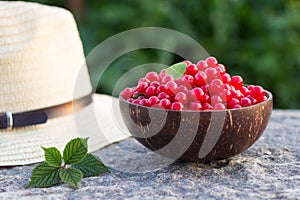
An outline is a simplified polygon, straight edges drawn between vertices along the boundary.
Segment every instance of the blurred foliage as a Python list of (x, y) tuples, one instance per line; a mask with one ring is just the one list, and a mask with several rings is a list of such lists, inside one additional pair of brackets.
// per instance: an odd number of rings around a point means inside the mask
[[(171, 1), (157, 0), (146, 1), (134, 0), (121, 0), (117, 1), (103, 0), (85, 0), (84, 17), (77, 17), (86, 55), (98, 44), (111, 36), (123, 31), (134, 28), (150, 26), (170, 28), (186, 34), (198, 41), (210, 54), (217, 57), (220, 62), (225, 64), (230, 74), (239, 74), (244, 77), (245, 82), (259, 84), (273, 92), (275, 107), (280, 108), (300, 108), (300, 5), (300, 0), (266, 0), (262, 1), (240, 0), (191, 0), (187, 1), (175, 0)], [(97, 92), (111, 93), (115, 83), (123, 74), (134, 66), (152, 62), (163, 63), (169, 65), (181, 59), (167, 52), (147, 49), (135, 51), (125, 55), (116, 60), (102, 78)], [(66, 2), (62, 0), (37, 0), (40, 2), (51, 5), (66, 6)], [(94, 71), (90, 69), (91, 77), (97, 77)]]

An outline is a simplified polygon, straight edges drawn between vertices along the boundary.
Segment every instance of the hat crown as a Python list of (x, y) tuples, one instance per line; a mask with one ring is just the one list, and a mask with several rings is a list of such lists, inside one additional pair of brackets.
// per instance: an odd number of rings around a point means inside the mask
[[(67, 102), (79, 97), (89, 94), (92, 90), (89, 79), (82, 46), (75, 21), (71, 13), (65, 9), (47, 6), (36, 3), (14, 2), (10, 2), (0, 1), (0, 112), (20, 112), (38, 109), (56, 105)], [(80, 74), (80, 90), (76, 89), (76, 95), (74, 98), (74, 88), (78, 80)]]

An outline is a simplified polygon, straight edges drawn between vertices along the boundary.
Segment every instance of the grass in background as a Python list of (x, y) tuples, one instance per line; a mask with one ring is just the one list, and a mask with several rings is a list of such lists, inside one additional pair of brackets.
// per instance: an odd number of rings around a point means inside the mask
[[(77, 7), (72, 0), (65, 1), (61, 0), (39, 0), (38, 2), (70, 8), (75, 13), (86, 54), (87, 54), (98, 44), (109, 37), (126, 30), (139, 27), (154, 26), (173, 29), (189, 35), (201, 44), (212, 55), (217, 57), (227, 68), (232, 75), (239, 74), (243, 76), (246, 83), (254, 83), (259, 84), (273, 92), (275, 108), (300, 108), (300, 54), (300, 1), (294, 0), (268, 0), (262, 1), (240, 0), (205, 0), (201, 1), (195, 0), (184, 1), (178, 0), (169, 1), (155, 0), (151, 1), (127, 0), (112, 1), (106, 0), (81, 0)], [(178, 57), (159, 50), (141, 50), (124, 55), (114, 62), (101, 80), (97, 92), (111, 94), (113, 86), (120, 77), (134, 66), (152, 62), (159, 62), (169, 65), (177, 61)], [(90, 69), (91, 76), (96, 77), (94, 70)]]

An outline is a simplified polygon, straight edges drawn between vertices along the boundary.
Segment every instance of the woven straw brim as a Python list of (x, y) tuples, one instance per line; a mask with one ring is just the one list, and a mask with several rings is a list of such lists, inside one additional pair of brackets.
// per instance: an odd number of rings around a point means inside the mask
[[(48, 147), (56, 147), (62, 151), (65, 145), (71, 138), (80, 137), (89, 137), (88, 146), (90, 152), (97, 150), (111, 143), (127, 138), (128, 136), (120, 131), (113, 118), (112, 109), (112, 97), (105, 95), (94, 95), (94, 103), (86, 107), (79, 111), (74, 115), (65, 116), (50, 120), (46, 124), (13, 129), (9, 130), (0, 130), (0, 166), (9, 166), (24, 165), (44, 161), (44, 153), (41, 146)], [(93, 112), (96, 114), (93, 116)]]

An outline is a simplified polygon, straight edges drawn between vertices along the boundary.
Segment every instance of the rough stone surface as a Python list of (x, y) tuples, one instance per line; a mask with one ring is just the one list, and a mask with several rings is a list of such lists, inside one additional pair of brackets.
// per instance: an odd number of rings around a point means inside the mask
[[(0, 199), (97, 199), (177, 199), (300, 199), (300, 111), (287, 111), (277, 110), (272, 113), (271, 121), (267, 129), (260, 139), (248, 150), (242, 154), (226, 160), (216, 161), (209, 164), (175, 162), (166, 166), (159, 162), (150, 151), (144, 148), (133, 139), (129, 139), (109, 146), (95, 153), (111, 168), (112, 173), (83, 179), (78, 190), (72, 188), (64, 184), (44, 189), (23, 189), (29, 180), (31, 172), (35, 165), (16, 167), (0, 167)], [(152, 169), (149, 162), (158, 167)], [(145, 165), (148, 165), (148, 171), (144, 171)]]

